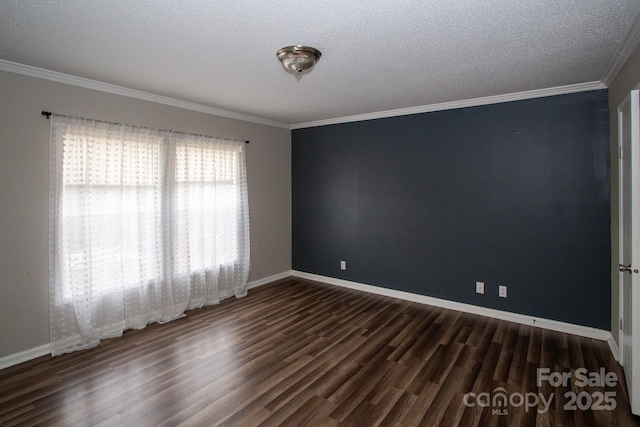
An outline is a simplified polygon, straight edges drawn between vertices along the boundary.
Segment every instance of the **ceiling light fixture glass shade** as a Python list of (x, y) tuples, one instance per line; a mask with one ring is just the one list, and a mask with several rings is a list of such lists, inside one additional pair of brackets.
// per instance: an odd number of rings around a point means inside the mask
[(310, 70), (321, 57), (321, 52), (314, 48), (306, 46), (296, 45), (282, 48), (277, 51), (277, 56), (285, 70), (298, 74), (302, 73), (306, 70)]

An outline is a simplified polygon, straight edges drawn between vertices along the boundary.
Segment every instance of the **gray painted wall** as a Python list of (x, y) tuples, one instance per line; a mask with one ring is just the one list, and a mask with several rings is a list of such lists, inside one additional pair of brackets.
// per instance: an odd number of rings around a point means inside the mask
[(618, 193), (618, 175), (619, 171), (617, 159), (618, 144), (617, 111), (618, 107), (631, 90), (638, 88), (640, 84), (640, 46), (637, 46), (630, 56), (612, 84), (609, 88), (609, 106), (611, 127), (610, 131), (611, 167), (611, 222), (611, 297), (611, 330), (617, 342), (619, 342), (619, 320), (620, 316), (619, 305), (619, 277), (618, 273), (619, 255), (619, 224), (618, 217), (619, 213), (618, 206), (619, 202)]
[(0, 237), (0, 358), (49, 343), (48, 244), (49, 122), (40, 114), (41, 110), (150, 127), (176, 130), (251, 141), (247, 149), (247, 166), (251, 223), (251, 255), (252, 269), (249, 280), (255, 280), (291, 270), (291, 135), (289, 130), (201, 113), (6, 72), (0, 73)]

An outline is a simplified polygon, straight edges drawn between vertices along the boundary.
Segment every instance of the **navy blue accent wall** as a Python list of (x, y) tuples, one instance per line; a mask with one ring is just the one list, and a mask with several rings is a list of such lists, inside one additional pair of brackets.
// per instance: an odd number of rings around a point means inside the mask
[[(610, 325), (610, 170), (608, 97), (606, 89), (574, 94), (461, 109), (294, 130), (292, 134), (292, 197), (293, 269), (301, 271), (440, 298), (608, 330)], [(475, 294), (475, 281), (485, 281), (485, 295)], [(508, 285), (508, 298), (498, 298), (498, 284)], [(340, 260), (347, 260), (347, 271), (340, 271)]]

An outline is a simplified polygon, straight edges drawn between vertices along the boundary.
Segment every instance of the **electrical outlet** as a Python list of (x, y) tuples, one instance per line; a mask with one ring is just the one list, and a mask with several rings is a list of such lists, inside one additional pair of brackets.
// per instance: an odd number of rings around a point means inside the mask
[(344, 261), (340, 261), (340, 266), (341, 270), (346, 270), (346, 261), (342, 260)]
[(499, 291), (499, 297), (506, 298), (507, 298), (507, 286), (505, 285), (499, 285), (498, 289)]
[(484, 288), (484, 282), (478, 281), (476, 283), (476, 293), (480, 294), (484, 294), (485, 293)]

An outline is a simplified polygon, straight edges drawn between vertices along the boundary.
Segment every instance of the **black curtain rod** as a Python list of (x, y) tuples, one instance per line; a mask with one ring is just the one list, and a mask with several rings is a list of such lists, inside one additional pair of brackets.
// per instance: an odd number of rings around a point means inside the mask
[[(52, 113), (48, 111), (47, 111), (42, 110), (41, 114), (49, 120), (52, 114)], [(102, 123), (115, 124), (120, 125), (120, 123), (110, 122), (99, 120), (94, 120), (94, 121)], [(187, 134), (183, 132), (165, 130), (159, 129), (162, 131), (176, 133), (183, 134)], [(248, 144), (251, 142), (248, 140), (244, 142)], [(199, 136), (206, 136), (204, 135), (196, 135)], [(68, 116), (61, 116), (64, 117), (70, 117)], [(220, 139), (224, 139), (226, 138), (222, 138)]]

